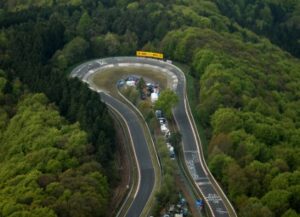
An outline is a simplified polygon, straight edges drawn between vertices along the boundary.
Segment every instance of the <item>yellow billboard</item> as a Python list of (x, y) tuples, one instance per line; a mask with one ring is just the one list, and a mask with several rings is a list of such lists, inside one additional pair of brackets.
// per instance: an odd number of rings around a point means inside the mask
[(141, 57), (149, 57), (154, 58), (163, 59), (163, 54), (161, 53), (148, 52), (144, 51), (136, 51), (136, 56)]

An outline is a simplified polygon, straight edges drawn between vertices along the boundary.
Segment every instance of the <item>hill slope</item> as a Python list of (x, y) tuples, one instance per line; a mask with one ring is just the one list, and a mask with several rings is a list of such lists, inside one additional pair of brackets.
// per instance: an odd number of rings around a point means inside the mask
[(81, 131), (78, 124), (69, 125), (59, 114), (53, 105), (49, 103), (47, 98), (42, 94), (31, 94), (27, 93), (23, 95), (21, 91), (22, 87), (16, 80), (12, 85), (11, 91), (7, 92), (9, 84), (5, 78), (1, 77), (1, 90), (0, 94), (1, 104), (0, 114), (1, 118), (0, 149), (0, 210), (1, 216), (93, 216), (97, 212), (99, 216), (105, 216), (110, 194), (109, 186), (100, 164), (96, 160), (95, 156), (88, 153), (88, 147), (87, 136), (85, 132)]

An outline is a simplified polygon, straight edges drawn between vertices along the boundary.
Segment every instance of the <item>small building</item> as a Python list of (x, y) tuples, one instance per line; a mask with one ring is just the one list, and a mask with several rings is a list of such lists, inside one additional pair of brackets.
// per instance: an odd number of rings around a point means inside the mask
[(126, 80), (126, 85), (132, 87), (136, 85), (136, 82), (132, 80), (128, 80), (127, 82)]
[(158, 99), (158, 94), (153, 92), (153, 94), (152, 92), (150, 98), (152, 103), (155, 103)]

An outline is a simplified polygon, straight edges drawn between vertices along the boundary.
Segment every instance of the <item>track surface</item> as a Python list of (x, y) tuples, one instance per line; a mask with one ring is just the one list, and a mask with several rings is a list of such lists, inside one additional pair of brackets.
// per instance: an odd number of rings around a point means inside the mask
[[(115, 57), (91, 61), (83, 64), (77, 67), (72, 71), (71, 76), (79, 78), (88, 83), (88, 77), (95, 72), (108, 67), (118, 66), (125, 63), (127, 64), (151, 66), (161, 69), (162, 73), (167, 73), (176, 77), (175, 84), (172, 88), (176, 91), (180, 98), (180, 102), (174, 110), (174, 116), (182, 135), (184, 156), (186, 165), (198, 188), (204, 196), (205, 201), (213, 216), (218, 217), (225, 217), (229, 216), (228, 211), (224, 202), (225, 199), (228, 205), (230, 203), (224, 194), (220, 195), (217, 193), (221, 191), (218, 185), (213, 182), (213, 178), (208, 171), (207, 167), (201, 154), (196, 137), (197, 133), (194, 129), (187, 111), (187, 103), (185, 100), (185, 78), (183, 73), (181, 70), (174, 66), (161, 61), (150, 59), (131, 57)], [(147, 201), (153, 189), (155, 177), (154, 176), (154, 172), (146, 142), (136, 116), (128, 107), (107, 94), (101, 93), (102, 100), (115, 108), (122, 114), (127, 121), (132, 135), (137, 138), (133, 138), (134, 146), (140, 167), (141, 171), (141, 184), (136, 197), (133, 202), (127, 214), (128, 217), (140, 216), (141, 212)], [(230, 204), (229, 208), (234, 214), (234, 210)], [(219, 191), (214, 190), (219, 188)]]
[(109, 105), (117, 109), (120, 114), (125, 118), (130, 130), (133, 142), (134, 142), (134, 146), (140, 169), (140, 174), (141, 178), (139, 187), (138, 192), (129, 210), (128, 211), (126, 216), (131, 217), (139, 216), (148, 200), (153, 188), (155, 179), (154, 175), (154, 171), (147, 144), (144, 135), (142, 127), (139, 122), (138, 118), (134, 112), (128, 108), (128, 106), (124, 104), (110, 96), (103, 93), (100, 93), (101, 97), (104, 102)]

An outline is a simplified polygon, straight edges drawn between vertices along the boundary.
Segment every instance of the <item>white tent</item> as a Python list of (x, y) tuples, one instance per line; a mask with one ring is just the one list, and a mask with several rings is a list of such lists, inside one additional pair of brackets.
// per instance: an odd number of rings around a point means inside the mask
[(126, 81), (126, 85), (129, 86), (135, 86), (136, 82), (134, 81), (133, 81), (129, 80), (131, 81)]
[(151, 93), (151, 98), (150, 96), (151, 100), (152, 104), (153, 103), (157, 101), (158, 99), (158, 94), (156, 93)]

